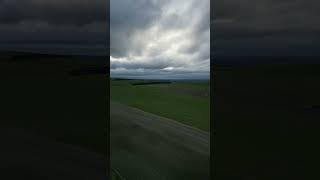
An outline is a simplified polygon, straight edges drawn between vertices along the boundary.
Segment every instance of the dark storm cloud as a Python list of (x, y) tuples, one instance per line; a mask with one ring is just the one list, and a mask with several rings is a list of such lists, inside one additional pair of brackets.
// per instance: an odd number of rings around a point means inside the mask
[(106, 31), (105, 23), (88, 24), (81, 27), (77, 27), (73, 25), (54, 25), (43, 22), (26, 22), (14, 24), (0, 25), (1, 39), (1, 44), (9, 44), (16, 43), (14, 44), (33, 43), (39, 43), (62, 44), (78, 43), (87, 44), (96, 44), (105, 43)]
[[(298, 0), (294, 1), (286, 0), (259, 0), (254, 2), (247, 0), (227, 0), (223, 1), (213, 1), (213, 7), (214, 19), (218, 21), (221, 20), (225, 20), (226, 23), (221, 25), (217, 23), (217, 26), (226, 27), (231, 27), (247, 29), (248, 28), (252, 29), (252, 28), (260, 30), (267, 29), (267, 30), (288, 29), (303, 29), (307, 27), (314, 29), (315, 28), (319, 29), (319, 24), (318, 20), (319, 15), (318, 10), (319, 2), (315, 0)], [(232, 22), (227, 23), (228, 20), (232, 20)]]
[(241, 54), (248, 55), (260, 52), (264, 55), (272, 55), (272, 52), (276, 52), (289, 55), (293, 51), (301, 51), (298, 53), (307, 55), (311, 52), (306, 50), (313, 44), (319, 41), (320, 29), (320, 23), (318, 20), (320, 16), (318, 9), (320, 3), (315, 0), (297, 0), (293, 1), (287, 0), (260, 0), (256, 1), (242, 0), (227, 0), (223, 1), (213, 1), (213, 15), (214, 17), (212, 22), (214, 51), (217, 54), (223, 53), (228, 54), (234, 53), (239, 54), (240, 49), (247, 49)]
[(60, 24), (77, 25), (79, 26), (96, 22), (104, 23), (107, 19), (106, 14), (107, 3), (103, 0), (79, 0), (75, 1), (49, 0), (0, 0), (0, 24), (10, 24), (22, 22), (27, 21), (39, 21), (46, 22), (49, 24)]
[[(142, 0), (138, 0), (134, 1), (130, 0), (111, 0), (110, 19), (111, 37), (111, 56), (116, 57), (126, 56), (129, 52), (131, 48), (131, 50), (138, 44), (139, 44), (138, 40), (133, 41), (132, 39), (135, 33), (147, 28), (161, 15), (162, 9), (162, 4), (166, 1)], [(139, 51), (138, 47), (135, 51)]]
[[(1, 48), (6, 49), (6, 46), (18, 50), (24, 46), (29, 45), (36, 51), (44, 46), (48, 47), (53, 44), (59, 44), (62, 46), (68, 44), (68, 46), (72, 44), (79, 46), (80, 45), (88, 46), (97, 45), (107, 45), (107, 33), (108, 23), (107, 14), (109, 9), (107, 1), (103, 0), (70, 0), (66, 1), (60, 0), (0, 0), (0, 42)], [(39, 43), (38, 47), (34, 45)]]

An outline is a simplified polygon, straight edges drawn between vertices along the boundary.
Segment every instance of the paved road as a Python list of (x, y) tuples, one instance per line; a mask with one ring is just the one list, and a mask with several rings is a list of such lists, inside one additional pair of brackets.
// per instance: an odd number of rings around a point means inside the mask
[(182, 124), (176, 121), (159, 116), (112, 101), (110, 105), (111, 119), (110, 125), (111, 129), (111, 165), (115, 168), (126, 178), (132, 180), (148, 179), (159, 180), (174, 180), (179, 179), (190, 180), (199, 179), (204, 180), (209, 179), (210, 169), (209, 165), (210, 161), (210, 133)]
[(57, 180), (86, 180), (99, 179), (103, 180), (106, 179), (106, 160), (103, 156), (93, 153), (85, 151), (77, 147), (56, 142), (32, 133), (24, 129), (12, 128), (8, 128), (0, 127), (0, 140), (1, 144), (0, 155), (0, 179), (29, 179), (36, 180), (40, 179)]

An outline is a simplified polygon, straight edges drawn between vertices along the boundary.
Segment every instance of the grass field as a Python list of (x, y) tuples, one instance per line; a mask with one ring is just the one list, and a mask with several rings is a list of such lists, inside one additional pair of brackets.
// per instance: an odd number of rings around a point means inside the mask
[[(112, 100), (121, 103), (125, 106), (113, 106), (117, 111), (111, 112), (111, 146), (113, 166), (119, 171), (120, 175), (128, 179), (208, 179), (209, 173), (209, 102), (209, 83), (183, 83), (130, 86), (129, 81), (112, 82), (111, 95)], [(106, 138), (107, 134), (107, 99), (106, 95), (108, 91), (106, 84), (109, 79), (104, 74), (78, 75), (69, 75), (71, 70), (97, 66), (96, 64), (88, 64), (67, 59), (35, 60), (11, 61), (7, 60), (0, 61), (1, 87), (1, 92), (0, 96), (3, 106), (0, 110), (2, 116), (1, 127), (23, 127), (61, 142), (81, 147), (87, 150), (105, 154), (107, 146)], [(196, 128), (183, 127), (179, 122)], [(140, 108), (144, 112), (137, 112), (133, 108)], [(112, 178), (119, 179), (118, 174), (113, 174)], [(174, 121), (167, 121), (166, 117)], [(147, 120), (157, 120), (153, 122)]]
[(163, 84), (141, 85), (134, 86), (131, 84), (138, 81), (131, 80), (123, 80), (121, 81), (111, 80), (111, 100), (123, 103), (124, 104), (141, 109), (148, 112), (172, 119), (176, 120), (180, 122), (206, 131), (210, 131), (210, 86), (208, 82), (204, 82), (196, 83), (198, 82)]
[(209, 159), (210, 161), (209, 149), (210, 143), (209, 134), (203, 131), (195, 129), (189, 129), (174, 121), (168, 121), (162, 117), (158, 116), (124, 105), (116, 103), (111, 103), (111, 145), (111, 165), (115, 168), (127, 179), (155, 179), (183, 179), (187, 180), (198, 179), (209, 179)]
[(181, 82), (165, 84), (149, 84), (144, 81), (141, 83), (137, 80), (111, 80), (111, 107), (110, 111), (111, 143), (111, 164), (127, 179), (137, 180), (140, 179), (182, 179), (186, 180), (201, 179), (209, 179), (210, 148), (210, 137), (209, 133), (210, 127), (209, 84), (206, 82)]

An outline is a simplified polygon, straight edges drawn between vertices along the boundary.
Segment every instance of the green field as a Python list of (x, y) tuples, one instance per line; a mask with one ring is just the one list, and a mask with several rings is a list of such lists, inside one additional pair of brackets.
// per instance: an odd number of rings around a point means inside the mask
[(209, 179), (210, 149), (210, 136), (208, 131), (210, 130), (210, 115), (209, 82), (176, 82), (169, 84), (160, 84), (132, 85), (142, 81), (134, 80), (111, 80), (110, 124), (111, 138), (111, 165), (118, 170), (127, 179), (137, 180), (142, 179), (151, 179), (155, 180), (166, 179), (182, 179), (187, 180), (200, 179), (204, 180)]
[[(179, 83), (155, 85), (131, 86), (129, 81), (112, 81), (111, 88), (111, 102), (119, 102), (125, 106), (117, 105), (112, 107), (111, 118), (110, 124), (112, 165), (119, 172), (111, 174), (113, 179), (120, 179), (119, 174), (127, 179), (209, 179), (209, 162), (210, 158), (209, 151), (209, 83)], [(106, 94), (110, 91), (106, 85), (109, 79), (104, 75), (71, 75), (67, 73), (71, 70), (97, 66), (96, 64), (89, 64), (66, 58), (68, 59), (10, 61), (6, 60), (0, 61), (1, 89), (1, 100), (4, 105), (0, 112), (3, 117), (1, 123), (1, 127), (18, 127), (27, 128), (39, 134), (61, 142), (75, 145), (87, 150), (104, 154), (108, 151), (106, 138), (107, 134), (107, 99)], [(192, 126), (196, 128), (190, 130), (174, 122)], [(167, 124), (162, 124), (166, 117), (174, 121)], [(133, 108), (137, 108), (144, 111), (136, 113)], [(137, 124), (141, 119), (145, 124)], [(160, 116), (155, 118), (152, 114)], [(187, 129), (189, 134), (184, 134)]]
[(180, 122), (206, 131), (210, 131), (210, 86), (209, 82), (197, 82), (164, 84), (142, 85), (133, 86), (132, 83), (137, 82), (133, 80), (120, 80), (122, 81), (112, 80), (111, 83), (111, 100), (114, 101), (120, 102), (127, 105), (138, 108), (145, 111), (175, 120)]

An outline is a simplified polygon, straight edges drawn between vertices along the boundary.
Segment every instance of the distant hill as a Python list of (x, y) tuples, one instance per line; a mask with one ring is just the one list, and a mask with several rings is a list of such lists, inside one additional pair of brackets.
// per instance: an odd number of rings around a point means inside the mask
[(20, 61), (24, 61), (28, 60), (31, 61), (47, 59), (45, 60), (57, 59), (75, 59), (78, 61), (88, 61), (98, 63), (108, 64), (108, 60), (107, 57), (103, 56), (89, 55), (76, 55), (58, 54), (54, 54), (36, 53), (30, 52), (10, 51), (0, 51), (0, 60), (5, 60)]
[(29, 75), (41, 77), (42, 76), (62, 74), (67, 74), (73, 76), (84, 75), (107, 74), (109, 69), (109, 62), (107, 58), (103, 56), (76, 55), (67, 55), (47, 54), (27, 52), (0, 51), (0, 58), (1, 68), (0, 68), (2, 76), (25, 76)]

